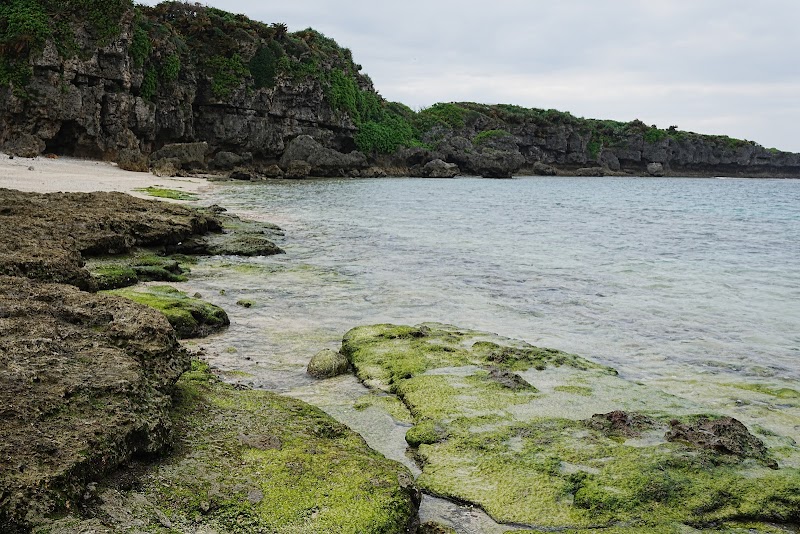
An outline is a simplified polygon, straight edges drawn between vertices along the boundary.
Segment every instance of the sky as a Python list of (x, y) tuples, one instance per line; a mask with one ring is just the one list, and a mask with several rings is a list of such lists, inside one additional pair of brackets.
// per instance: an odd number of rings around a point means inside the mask
[(292, 32), (311, 27), (351, 49), (355, 62), (361, 64), (383, 97), (420, 110), (437, 102), (470, 101), (490, 104), (501, 103), (571, 112), (580, 117), (628, 121), (636, 119), (664, 128), (675, 125), (683, 130), (741, 138), (783, 150), (800, 152), (800, 35), (800, 0), (497, 0), (489, 1), (419, 0), (385, 3), (363, 0), (207, 0), (201, 3), (268, 23), (284, 22)]

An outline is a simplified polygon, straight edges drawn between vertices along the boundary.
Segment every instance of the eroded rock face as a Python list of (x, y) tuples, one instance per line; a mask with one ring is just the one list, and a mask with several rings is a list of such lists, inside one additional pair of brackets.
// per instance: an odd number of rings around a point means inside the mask
[(134, 456), (151, 455), (161, 451), (170, 441), (171, 422), (168, 414), (172, 386), (189, 365), (188, 355), (177, 343), (174, 331), (161, 313), (123, 299), (86, 293), (67, 285), (41, 283), (17, 277), (0, 276), (0, 414), (2, 434), (0, 453), (0, 530), (6, 532), (22, 531), (47, 514), (74, 508), (89, 480), (101, 476)]

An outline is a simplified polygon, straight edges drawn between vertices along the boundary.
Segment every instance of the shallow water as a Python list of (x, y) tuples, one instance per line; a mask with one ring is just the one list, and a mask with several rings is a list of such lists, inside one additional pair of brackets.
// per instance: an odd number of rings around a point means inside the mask
[[(800, 372), (800, 180), (635, 179), (631, 178), (526, 178), (502, 180), (467, 179), (448, 180), (392, 179), (279, 181), (222, 186), (210, 200), (243, 215), (273, 222), (285, 229), (284, 256), (251, 259), (215, 258), (200, 263), (187, 287), (229, 310), (231, 329), (202, 343), (216, 367), (247, 372), (230, 378), (292, 395), (319, 406), (363, 434), (373, 447), (415, 469), (404, 453), (404, 427), (377, 409), (353, 410), (353, 402), (367, 391), (351, 376), (317, 383), (303, 374), (308, 360), (321, 348), (338, 348), (343, 334), (353, 326), (383, 322), (410, 324), (437, 321), (495, 333), (575, 353), (617, 368), (624, 377), (663, 387), (690, 399), (709, 400), (707, 383), (754, 382), (797, 389)], [(756, 420), (763, 407), (726, 397), (714, 407)], [(782, 417), (779, 429), (800, 435), (800, 415), (796, 407), (772, 407)], [(431, 514), (469, 532), (468, 517), (462, 525), (440, 510)], [(252, 309), (235, 306), (243, 298), (256, 301)]]

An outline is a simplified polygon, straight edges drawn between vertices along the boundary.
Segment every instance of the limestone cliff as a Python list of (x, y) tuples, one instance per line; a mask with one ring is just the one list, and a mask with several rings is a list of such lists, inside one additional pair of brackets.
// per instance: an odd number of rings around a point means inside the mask
[[(468, 103), (437, 104), (420, 112), (382, 100), (348, 50), (312, 29), (289, 33), (283, 23), (266, 24), (197, 4), (166, 2), (154, 7), (134, 6), (130, 0), (11, 0), (0, 6), (0, 148), (13, 155), (33, 156), (46, 152), (113, 160), (130, 169), (173, 173), (207, 167), (221, 172), (236, 169), (237, 177), (323, 175), (380, 176), (386, 174), (430, 175), (424, 167), (436, 159), (458, 167), (447, 172), (509, 178), (513, 173), (602, 175), (612, 173), (698, 175), (800, 176), (800, 155), (764, 148), (754, 142), (648, 126), (637, 120), (622, 122), (581, 119), (560, 111)], [(162, 157), (164, 145), (198, 142), (192, 148), (201, 158)], [(316, 142), (326, 150), (315, 150), (315, 162), (295, 159)], [(288, 149), (297, 138), (299, 147)]]

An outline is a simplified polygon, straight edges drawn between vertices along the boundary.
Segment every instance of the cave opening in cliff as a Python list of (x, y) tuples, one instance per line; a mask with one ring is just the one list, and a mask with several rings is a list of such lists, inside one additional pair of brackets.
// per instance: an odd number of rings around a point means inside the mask
[(103, 159), (103, 152), (92, 139), (92, 136), (87, 135), (86, 129), (74, 121), (65, 121), (61, 126), (56, 135), (51, 139), (46, 141), (46, 147), (45, 152), (63, 156), (76, 157), (94, 159)]

